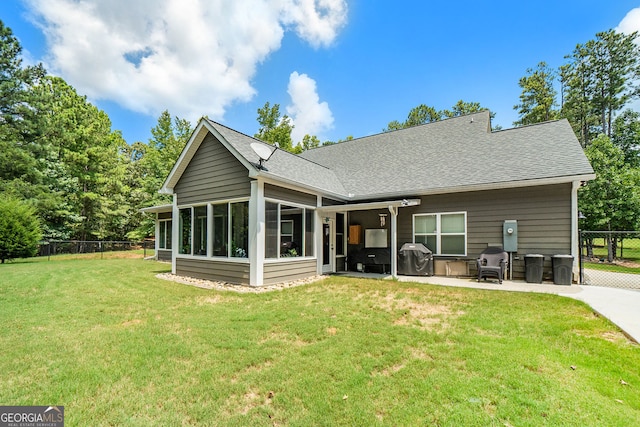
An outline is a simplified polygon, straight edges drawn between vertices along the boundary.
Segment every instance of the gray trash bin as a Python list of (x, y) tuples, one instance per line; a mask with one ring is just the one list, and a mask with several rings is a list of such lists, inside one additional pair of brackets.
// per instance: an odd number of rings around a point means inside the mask
[(542, 283), (543, 275), (544, 256), (540, 254), (526, 254), (525, 257), (525, 278), (527, 283)]
[(552, 257), (553, 275), (554, 284), (559, 285), (571, 285), (572, 281), (573, 256), (569, 255), (555, 255)]

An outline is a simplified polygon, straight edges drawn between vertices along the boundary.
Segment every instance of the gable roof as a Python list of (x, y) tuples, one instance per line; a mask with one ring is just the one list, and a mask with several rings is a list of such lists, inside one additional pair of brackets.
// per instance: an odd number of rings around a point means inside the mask
[[(276, 148), (255, 138), (246, 135), (208, 119), (202, 119), (199, 123), (162, 187), (161, 192), (166, 193), (172, 193), (175, 186), (206, 136), (209, 132), (232, 153), (247, 169), (250, 177), (256, 177), (260, 176), (277, 181), (285, 182), (317, 192), (338, 197), (342, 197), (345, 193), (344, 187), (340, 182), (333, 171), (312, 161), (302, 159), (296, 155)], [(251, 147), (251, 143), (259, 143), (274, 151), (264, 169), (258, 167), (260, 158)]]
[[(306, 151), (299, 155), (294, 155), (208, 119), (201, 120), (160, 191), (171, 193), (207, 133), (213, 134), (247, 169), (250, 177), (261, 177), (285, 183), (344, 200), (363, 200), (372, 198), (430, 194), (557, 183), (593, 179), (593, 171), (568, 122), (563, 120), (495, 132), (491, 132), (489, 111), (478, 113), (356, 139)], [(269, 160), (264, 163), (266, 170), (258, 167), (259, 158), (250, 145), (257, 142), (275, 150)]]

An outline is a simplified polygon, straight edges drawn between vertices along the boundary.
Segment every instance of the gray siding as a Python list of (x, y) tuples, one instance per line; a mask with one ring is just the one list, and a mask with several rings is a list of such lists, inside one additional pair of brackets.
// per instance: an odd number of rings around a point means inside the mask
[(264, 284), (266, 285), (290, 281), (317, 275), (317, 264), (315, 259), (311, 260), (289, 262), (269, 263), (264, 264)]
[[(423, 197), (420, 206), (400, 209), (398, 219), (398, 248), (404, 243), (412, 241), (412, 215), (418, 213), (435, 213), (467, 211), (467, 258), (474, 259), (489, 245), (497, 244), (502, 246), (503, 220), (518, 220), (518, 255), (521, 260), (514, 260), (514, 278), (524, 277), (524, 255), (528, 253), (537, 253), (549, 256), (555, 254), (570, 254), (571, 248), (571, 183), (558, 185), (485, 191)], [(545, 264), (545, 277), (551, 267), (548, 260)]]
[(162, 213), (158, 213), (158, 219), (172, 219), (172, 212), (160, 212)]
[(280, 200), (287, 201), (304, 205), (313, 206), (315, 207), (317, 203), (316, 195), (301, 192), (269, 184), (265, 184), (264, 193), (265, 197)]
[(170, 262), (172, 258), (172, 252), (171, 250), (167, 250), (159, 249), (157, 253), (157, 260), (160, 261), (166, 261)]
[(222, 261), (204, 260), (176, 258), (176, 274), (180, 276), (184, 276), (216, 281), (220, 281), (238, 284), (249, 284), (249, 271), (250, 267), (248, 263), (226, 262)]
[(250, 196), (250, 180), (247, 169), (218, 141), (210, 133), (205, 138), (173, 190), (177, 193), (179, 205), (188, 204)]

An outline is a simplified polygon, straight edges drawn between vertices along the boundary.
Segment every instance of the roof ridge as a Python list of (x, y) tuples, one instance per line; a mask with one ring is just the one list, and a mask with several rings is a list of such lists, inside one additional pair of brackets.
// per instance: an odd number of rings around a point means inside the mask
[(372, 138), (377, 136), (396, 133), (406, 131), (420, 127), (424, 127), (450, 121), (462, 119), (470, 116), (482, 114), (491, 114), (489, 109), (483, 110), (453, 117), (447, 117), (443, 119), (411, 126), (399, 129), (395, 129), (376, 133), (347, 140), (326, 145), (322, 145), (305, 151), (311, 151), (334, 146), (342, 144), (350, 143), (355, 141), (359, 141), (366, 138)]
[(560, 122), (564, 120), (568, 120), (565, 118), (559, 118), (561, 119), (546, 120), (548, 121), (538, 122), (520, 126), (516, 126), (509, 128), (492, 131), (492, 133), (497, 133), (518, 130), (531, 127)]

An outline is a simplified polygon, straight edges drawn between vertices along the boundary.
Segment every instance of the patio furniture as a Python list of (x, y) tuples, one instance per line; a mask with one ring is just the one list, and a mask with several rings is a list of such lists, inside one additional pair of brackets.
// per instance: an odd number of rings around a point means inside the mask
[(485, 280), (489, 277), (496, 277), (501, 285), (505, 273), (508, 257), (508, 255), (502, 247), (487, 247), (480, 255), (477, 260), (478, 280), (479, 282), (483, 277)]

